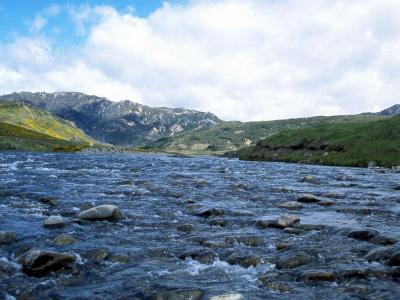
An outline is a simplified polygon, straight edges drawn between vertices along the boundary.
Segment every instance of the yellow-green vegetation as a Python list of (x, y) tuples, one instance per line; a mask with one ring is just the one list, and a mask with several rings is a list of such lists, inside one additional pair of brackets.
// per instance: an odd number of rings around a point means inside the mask
[(70, 123), (54, 116), (47, 112), (40, 109), (13, 102), (2, 101), (0, 104), (0, 150), (17, 150), (40, 151), (77, 151), (92, 145), (95, 141)]
[(265, 139), (260, 141), (254, 146), (243, 149), (231, 154), (239, 157), (244, 160), (258, 160), (292, 162), (344, 166), (366, 167), (372, 162), (379, 166), (388, 167), (400, 165), (400, 115), (395, 117), (387, 118), (380, 120), (370, 120), (366, 122), (357, 122), (333, 124), (331, 123), (321, 124), (306, 128), (284, 130)]
[(154, 142), (149, 143), (148, 147), (168, 152), (177, 152), (191, 155), (204, 154), (209, 155), (222, 154), (226, 152), (238, 150), (255, 144), (262, 139), (266, 138), (283, 130), (299, 128), (306, 128), (322, 124), (355, 123), (367, 122), (384, 118), (380, 116), (369, 114), (364, 115), (321, 117), (304, 118), (283, 120), (256, 122), (226, 122), (215, 126), (206, 130), (193, 130), (188, 132), (184, 132), (167, 138), (162, 138)]

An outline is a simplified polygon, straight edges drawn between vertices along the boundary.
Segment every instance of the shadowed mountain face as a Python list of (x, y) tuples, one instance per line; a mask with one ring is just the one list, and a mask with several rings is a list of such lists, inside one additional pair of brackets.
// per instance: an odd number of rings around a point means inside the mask
[(175, 109), (167, 108), (154, 108), (129, 101), (113, 102), (105, 98), (73, 92), (47, 93), (38, 93), (22, 92), (0, 96), (0, 100), (8, 100), (28, 103), (51, 112), (64, 119), (74, 122), (76, 126), (82, 129), (89, 135), (101, 141), (117, 145), (125, 145), (138, 146), (159, 138), (172, 136), (179, 132), (196, 129), (207, 129), (222, 122), (218, 117), (211, 113), (207, 113), (179, 108)]
[(377, 113), (378, 115), (385, 116), (392, 116), (399, 115), (400, 113), (400, 105), (398, 104), (395, 105), (382, 111)]

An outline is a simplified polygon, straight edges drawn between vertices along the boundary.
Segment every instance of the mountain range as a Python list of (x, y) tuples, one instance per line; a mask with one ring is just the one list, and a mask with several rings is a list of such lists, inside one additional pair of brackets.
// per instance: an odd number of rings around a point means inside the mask
[[(55, 120), (64, 126), (63, 134), (58, 137), (50, 134), (53, 138), (71, 142), (77, 140), (66, 133), (71, 131), (84, 138), (86, 145), (94, 143), (98, 146), (105, 143), (117, 146), (130, 146), (136, 149), (180, 153), (192, 155), (197, 154), (220, 155), (226, 153), (246, 159), (269, 159), (295, 161), (307, 153), (314, 159), (306, 158), (308, 162), (325, 161), (335, 164), (326, 159), (320, 159), (318, 155), (325, 155), (325, 145), (349, 144), (359, 130), (365, 144), (368, 139), (368, 128), (378, 128), (373, 132), (379, 137), (379, 128), (384, 129), (381, 136), (394, 135), (388, 126), (378, 126), (376, 121), (383, 121), (400, 114), (400, 105), (395, 105), (378, 113), (365, 113), (356, 115), (326, 116), (269, 121), (251, 122), (242, 122), (236, 121), (224, 122), (212, 113), (177, 108), (173, 109), (164, 107), (154, 108), (127, 100), (118, 102), (113, 102), (105, 98), (76, 92), (40, 93), (21, 92), (0, 96), (0, 100), (7, 105), (0, 109), (0, 122), (18, 126), (22, 129), (33, 130), (37, 133), (48, 135), (56, 124), (48, 120)], [(343, 137), (343, 141), (332, 140), (331, 136), (322, 134), (324, 131), (337, 134)], [(19, 109), (10, 115), (10, 103), (14, 103)], [(27, 115), (27, 111), (36, 111), (35, 117)], [(294, 144), (304, 145), (299, 149), (292, 149)], [(302, 150), (293, 157), (291, 150)], [(315, 147), (322, 151), (312, 152)], [(386, 124), (396, 124), (395, 120)], [(368, 160), (368, 154), (362, 163)], [(352, 164), (357, 165), (353, 157)], [(287, 138), (281, 138), (283, 133)], [(19, 122), (22, 117), (25, 121)]]
[(105, 98), (81, 93), (69, 92), (47, 93), (41, 92), (37, 93), (25, 92), (19, 92), (6, 95), (0, 96), (0, 100), (14, 101), (35, 106), (48, 111), (63, 119), (73, 122), (76, 126), (84, 131), (88, 135), (102, 142), (120, 146), (140, 146), (162, 137), (170, 137), (182, 131), (205, 129), (210, 128), (223, 122), (218, 117), (211, 113), (202, 112), (180, 108), (173, 109), (164, 107), (154, 108), (127, 100), (118, 102), (113, 102)]

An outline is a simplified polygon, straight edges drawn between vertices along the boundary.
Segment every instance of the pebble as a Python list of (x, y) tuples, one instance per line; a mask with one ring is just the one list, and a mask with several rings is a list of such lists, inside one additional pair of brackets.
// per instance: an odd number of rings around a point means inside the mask
[(220, 216), (224, 215), (224, 211), (219, 209), (213, 208), (208, 208), (210, 209), (205, 209), (197, 212), (196, 215), (201, 217), (208, 218), (212, 216)]
[(101, 205), (84, 211), (79, 214), (78, 216), (80, 219), (93, 221), (98, 220), (120, 220), (124, 217), (122, 213), (118, 207), (114, 205)]
[(43, 225), (43, 227), (50, 228), (61, 228), (65, 226), (65, 222), (63, 217), (58, 215), (52, 215), (54, 216), (50, 216), (44, 220)]

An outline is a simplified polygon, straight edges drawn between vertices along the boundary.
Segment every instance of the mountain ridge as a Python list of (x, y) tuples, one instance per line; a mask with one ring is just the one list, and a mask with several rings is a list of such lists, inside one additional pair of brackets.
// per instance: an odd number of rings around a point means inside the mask
[(181, 108), (151, 107), (128, 100), (113, 102), (106, 98), (77, 92), (61, 92), (51, 93), (39, 92), (35, 93), (29, 92), (20, 92), (0, 96), (0, 100), (4, 100), (28, 103), (51, 112), (63, 119), (68, 120), (73, 122), (87, 134), (100, 141), (116, 145), (125, 146), (138, 146), (161, 137), (170, 136), (182, 131), (197, 129), (205, 129), (224, 122), (212, 113)]

